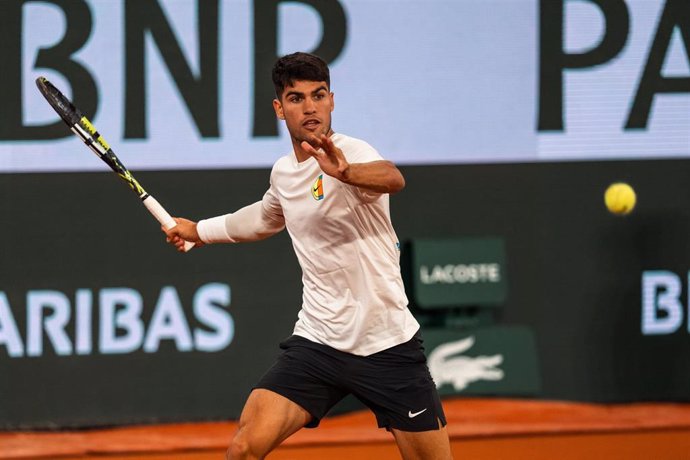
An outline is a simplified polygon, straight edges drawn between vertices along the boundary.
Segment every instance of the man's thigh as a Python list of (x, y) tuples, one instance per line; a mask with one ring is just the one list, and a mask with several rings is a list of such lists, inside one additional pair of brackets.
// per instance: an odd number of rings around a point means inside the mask
[(404, 460), (425, 460), (429, 459), (440, 460), (448, 460), (452, 459), (452, 454), (448, 435), (445, 427), (438, 427), (440, 429), (420, 432), (409, 432), (393, 429), (392, 431), (399, 449)]
[(251, 393), (242, 411), (236, 436), (238, 442), (245, 444), (252, 453), (264, 455), (276, 447), (284, 440), (306, 425), (311, 419), (311, 415), (304, 409), (295, 403), (284, 397), (271, 391), (263, 389), (255, 389)]
[(282, 351), (275, 363), (257, 383), (255, 388), (269, 390), (286, 398), (307, 411), (311, 416), (306, 428), (315, 428), (331, 408), (347, 394), (339, 385), (343, 365), (337, 352), (322, 345), (316, 344), (300, 337), (293, 336), (281, 343)]

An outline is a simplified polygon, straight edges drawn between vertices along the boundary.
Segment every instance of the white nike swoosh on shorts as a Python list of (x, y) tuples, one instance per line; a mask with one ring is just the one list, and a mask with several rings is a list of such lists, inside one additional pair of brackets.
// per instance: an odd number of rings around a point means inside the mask
[(414, 412), (408, 411), (408, 416), (409, 418), (413, 418), (419, 415), (427, 410), (427, 408), (424, 409), (418, 412), (412, 413)]

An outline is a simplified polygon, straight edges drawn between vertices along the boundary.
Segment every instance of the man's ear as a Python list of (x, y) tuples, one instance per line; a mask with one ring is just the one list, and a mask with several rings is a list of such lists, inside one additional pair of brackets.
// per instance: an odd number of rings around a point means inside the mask
[(285, 118), (283, 111), (282, 105), (279, 100), (275, 99), (273, 101), (273, 107), (276, 114), (277, 118), (284, 120)]

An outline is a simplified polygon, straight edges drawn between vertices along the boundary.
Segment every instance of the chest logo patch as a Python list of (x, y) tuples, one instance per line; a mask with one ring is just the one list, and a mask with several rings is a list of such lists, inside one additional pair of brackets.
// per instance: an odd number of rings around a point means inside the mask
[(311, 188), (311, 193), (314, 199), (318, 201), (322, 200), (324, 198), (323, 185), (323, 174), (320, 174), (314, 183)]

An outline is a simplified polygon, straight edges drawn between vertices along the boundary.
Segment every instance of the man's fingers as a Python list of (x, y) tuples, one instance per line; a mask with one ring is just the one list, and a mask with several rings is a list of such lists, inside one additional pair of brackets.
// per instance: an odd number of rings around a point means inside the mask
[(174, 237), (172, 243), (176, 248), (179, 252), (180, 251), (184, 252), (185, 241), (182, 239), (178, 237)]
[(312, 156), (316, 156), (320, 153), (311, 143), (307, 141), (302, 141), (301, 145), (304, 151), (308, 154)]
[(332, 139), (322, 134), (322, 149), (326, 155), (327, 155), (332, 159), (338, 159), (339, 157), (338, 149), (333, 142)]
[(321, 143), (322, 147), (325, 150), (329, 151), (333, 151), (335, 147), (335, 146), (331, 138), (325, 135), (321, 135)]

